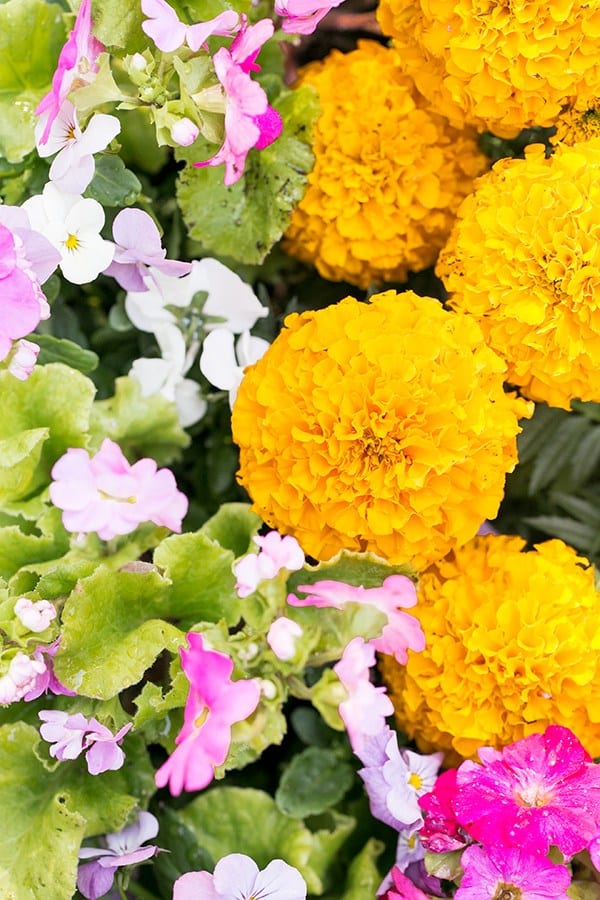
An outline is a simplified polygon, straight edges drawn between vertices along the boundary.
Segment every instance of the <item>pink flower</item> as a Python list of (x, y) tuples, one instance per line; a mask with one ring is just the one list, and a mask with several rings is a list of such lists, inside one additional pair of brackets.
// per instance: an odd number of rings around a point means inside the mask
[(132, 727), (133, 722), (127, 723), (114, 736), (108, 728), (93, 717), (89, 720), (86, 738), (86, 761), (89, 773), (95, 775), (111, 770), (118, 770), (123, 764), (125, 756), (119, 745), (125, 735)]
[(132, 723), (125, 724), (115, 735), (105, 726), (92, 717), (89, 721), (80, 713), (71, 715), (61, 710), (41, 710), (39, 716), (43, 723), (39, 730), (42, 738), (51, 744), (49, 752), (52, 757), (61, 761), (77, 759), (85, 750), (86, 765), (90, 774), (97, 775), (109, 770), (118, 770), (123, 764), (125, 757), (119, 745), (125, 735), (132, 727)]
[(142, 24), (142, 29), (154, 42), (157, 47), (164, 52), (172, 52), (178, 49), (185, 41), (193, 51), (197, 51), (211, 35), (220, 35), (229, 36), (239, 28), (239, 15), (232, 10), (228, 10), (207, 21), (188, 26), (181, 22), (175, 11), (165, 0), (142, 0), (141, 7), (144, 14), (148, 17)]
[(305, 561), (305, 556), (300, 546), (295, 538), (288, 535), (282, 536), (276, 531), (272, 531), (264, 536), (254, 536), (253, 541), (260, 547), (259, 554), (247, 554), (234, 564), (233, 569), (237, 579), (236, 590), (241, 598), (247, 597), (256, 590), (261, 581), (273, 579), (281, 570), (294, 571), (301, 569)]
[(59, 56), (58, 64), (52, 80), (52, 88), (41, 100), (35, 111), (37, 115), (46, 114), (44, 129), (39, 139), (40, 144), (45, 144), (48, 139), (52, 125), (70, 91), (93, 80), (98, 68), (96, 61), (98, 56), (105, 48), (91, 33), (92, 28), (91, 13), (91, 0), (82, 0), (73, 28)]
[(263, 19), (252, 25), (248, 25), (248, 17), (242, 13), (241, 18), (240, 29), (229, 49), (233, 61), (241, 66), (244, 72), (261, 71), (255, 61), (264, 44), (274, 35), (274, 22), (270, 19)]
[(44, 668), (36, 677), (30, 688), (23, 698), (26, 702), (36, 699), (44, 693), (50, 692), (56, 695), (76, 696), (76, 692), (69, 689), (62, 684), (55, 676), (53, 666), (53, 657), (55, 656), (59, 646), (60, 638), (59, 638), (49, 645), (38, 645), (33, 654), (33, 659), (43, 664)]
[(212, 875), (206, 871), (186, 873), (174, 883), (173, 900), (243, 900), (301, 900), (305, 900), (307, 888), (303, 878), (297, 870), (280, 859), (272, 860), (262, 872), (253, 860), (244, 854), (232, 853), (221, 859), (217, 864)]
[(178, 532), (188, 507), (188, 500), (177, 488), (173, 474), (167, 469), (158, 470), (154, 460), (145, 457), (131, 466), (115, 442), (105, 438), (99, 451), (92, 457), (84, 449), (69, 449), (55, 464), (51, 473), (53, 481), (50, 487), (50, 498), (55, 505), (62, 509), (64, 527), (71, 532), (96, 532), (102, 540), (129, 533), (144, 522), (150, 521)]
[(366, 737), (376, 735), (386, 728), (385, 718), (393, 713), (393, 706), (384, 687), (375, 687), (370, 680), (370, 668), (375, 665), (375, 650), (360, 637), (356, 637), (347, 644), (341, 660), (332, 667), (349, 696), (339, 704), (339, 713), (347, 730), (352, 748), (360, 756)]
[(105, 848), (83, 847), (79, 852), (79, 859), (94, 860), (79, 866), (77, 880), (77, 889), (88, 900), (96, 900), (109, 892), (113, 884), (116, 868), (138, 864), (154, 856), (160, 851), (156, 845), (141, 845), (157, 836), (158, 830), (158, 821), (151, 813), (142, 811), (135, 822), (116, 833), (106, 834), (104, 838)]
[(393, 887), (378, 895), (378, 900), (428, 900), (428, 895), (423, 893), (420, 889), (395, 866), (390, 873), (393, 883)]
[(25, 597), (21, 597), (16, 601), (13, 609), (15, 614), (21, 623), (29, 630), (36, 633), (40, 633), (46, 630), (57, 615), (56, 608), (53, 604), (45, 600), (34, 601)]
[(250, 56), (237, 63), (227, 48), (221, 48), (214, 54), (213, 61), (216, 74), (225, 92), (226, 98), (225, 125), (225, 139), (223, 145), (211, 159), (193, 164), (197, 167), (214, 166), (224, 163), (226, 168), (224, 183), (229, 186), (235, 183), (242, 176), (247, 154), (252, 147), (263, 149), (275, 140), (281, 133), (283, 125), (280, 115), (268, 104), (267, 95), (261, 86), (252, 80), (246, 68)]
[(35, 366), (40, 349), (39, 345), (30, 341), (24, 339), (20, 339), (14, 343), (7, 362), (9, 372), (17, 379), (23, 381), (27, 380), (31, 374)]
[(478, 750), (482, 765), (467, 760), (459, 767), (457, 775), (457, 792), (453, 804), (457, 819), (472, 837), (484, 844), (500, 848), (517, 847), (527, 853), (545, 856), (551, 844), (557, 846), (567, 859), (584, 849), (600, 830), (600, 766), (593, 763), (581, 744), (569, 729), (554, 725), (548, 727), (544, 734), (535, 734), (518, 741), (499, 752), (487, 747)]
[(231, 741), (231, 726), (235, 723), (244, 720), (255, 710), (260, 698), (260, 687), (255, 680), (232, 681), (233, 661), (224, 654), (204, 648), (202, 635), (192, 632), (187, 635), (189, 649), (179, 648), (183, 670), (190, 683), (190, 689), (184, 712), (184, 725), (175, 742), (178, 746), (156, 774), (155, 779), (158, 788), (168, 784), (172, 795), (177, 796), (184, 790), (189, 791), (201, 790), (209, 784), (214, 775), (214, 769), (225, 761)]
[(276, 14), (284, 18), (282, 29), (287, 33), (292, 33), (308, 35), (314, 32), (319, 22), (334, 8), (340, 5), (344, 0), (334, 0), (334, 2), (322, 2), (322, 0), (275, 0), (274, 10)]
[(407, 663), (407, 649), (422, 651), (425, 646), (425, 638), (420, 624), (416, 618), (399, 610), (398, 607), (413, 607), (416, 602), (416, 592), (414, 584), (408, 577), (400, 575), (387, 576), (380, 588), (370, 588), (358, 587), (331, 580), (318, 581), (311, 585), (299, 585), (295, 590), (310, 594), (302, 600), (290, 594), (286, 600), (290, 605), (298, 607), (305, 606), (328, 607), (343, 609), (347, 602), (373, 606), (385, 614), (388, 620), (379, 638), (375, 638), (371, 642), (376, 651), (394, 656), (401, 665)]
[(460, 861), (465, 874), (455, 895), (455, 900), (494, 900), (499, 897), (517, 897), (521, 900), (568, 900), (567, 890), (570, 884), (571, 878), (567, 868), (534, 855), (530, 855), (516, 848), (491, 847), (485, 848), (470, 846), (464, 852)]
[(37, 678), (45, 672), (46, 666), (42, 660), (30, 657), (20, 651), (10, 660), (8, 671), (0, 679), (0, 705), (7, 705), (27, 697), (28, 693), (36, 683)]
[(126, 208), (119, 212), (115, 218), (112, 226), (113, 238), (116, 246), (113, 259), (109, 266), (104, 270), (104, 274), (113, 276), (122, 288), (128, 291), (145, 292), (149, 290), (143, 278), (150, 274), (150, 266), (167, 276), (179, 277), (192, 271), (190, 263), (166, 259), (166, 250), (162, 248), (160, 234), (156, 225), (150, 215), (139, 209)]
[(422, 843), (427, 850), (436, 853), (448, 852), (463, 848), (470, 840), (457, 820), (454, 811), (453, 802), (457, 792), (457, 769), (449, 769), (439, 775), (432, 790), (419, 798), (419, 805), (427, 814), (425, 821), (419, 832)]

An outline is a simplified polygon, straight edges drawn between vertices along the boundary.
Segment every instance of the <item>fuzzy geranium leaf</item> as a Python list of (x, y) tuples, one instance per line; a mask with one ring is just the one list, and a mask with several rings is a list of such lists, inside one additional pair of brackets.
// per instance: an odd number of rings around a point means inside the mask
[(96, 160), (94, 177), (85, 192), (85, 196), (96, 200), (104, 206), (115, 207), (128, 206), (135, 203), (141, 192), (141, 183), (135, 174), (127, 168), (119, 156), (103, 155)]
[(183, 633), (164, 619), (171, 613), (167, 602), (167, 582), (149, 564), (133, 563), (130, 570), (115, 571), (102, 565), (90, 576), (81, 580), (66, 602), (62, 616), (63, 626), (60, 650), (55, 659), (55, 670), (60, 682), (81, 694), (100, 699), (109, 699), (125, 688), (140, 681), (144, 673), (165, 648), (174, 652), (183, 640)]
[(253, 512), (248, 504), (240, 503), (225, 503), (219, 509), (201, 528), (202, 533), (225, 548), (232, 551), (236, 558), (257, 547), (252, 541), (253, 536), (257, 534), (262, 524), (260, 517)]
[[(263, 150), (250, 152), (244, 174), (237, 183), (228, 188), (223, 185), (224, 170), (222, 166), (197, 169), (188, 164), (179, 177), (177, 196), (191, 238), (200, 242), (203, 250), (243, 263), (260, 264), (286, 229), (292, 210), (304, 194), (307, 175), (314, 164), (310, 143), (311, 126), (318, 112), (318, 100), (311, 88), (301, 88), (294, 91), (284, 89), (272, 105), (283, 117), (283, 133), (275, 142)], [(217, 147), (198, 139), (191, 148), (177, 150), (177, 157), (190, 163), (210, 157)]]
[(288, 583), (288, 590), (293, 593), (299, 584), (312, 584), (318, 581), (327, 580), (338, 581), (357, 586), (361, 585), (366, 588), (380, 587), (382, 583), (388, 576), (398, 574), (414, 577), (414, 570), (408, 565), (391, 565), (382, 558), (373, 553), (359, 553), (343, 550), (328, 561), (319, 563), (315, 565), (307, 565), (302, 569), (291, 574)]
[(34, 129), (37, 118), (34, 111), (39, 101), (49, 88), (60, 50), (66, 38), (66, 32), (62, 17), (60, 6), (40, 0), (9, 0), (0, 6), (0, 154), (12, 163), (21, 161), (35, 146)]
[(124, 774), (107, 773), (91, 780), (85, 768), (77, 761), (55, 764), (47, 757), (37, 730), (21, 721), (0, 727), (0, 805), (4, 815), (3, 837), (0, 843), (0, 896), (14, 900), (28, 900), (33, 897), (50, 897), (54, 900), (68, 900), (74, 894), (78, 851), (84, 836), (122, 828), (136, 804), (136, 799), (123, 789), (126, 783)]
[(141, 28), (144, 17), (139, 3), (124, 3), (120, 0), (94, 0), (92, 16), (94, 24), (94, 35), (106, 46), (115, 51), (119, 50), (129, 54), (144, 50), (147, 45), (148, 41)]

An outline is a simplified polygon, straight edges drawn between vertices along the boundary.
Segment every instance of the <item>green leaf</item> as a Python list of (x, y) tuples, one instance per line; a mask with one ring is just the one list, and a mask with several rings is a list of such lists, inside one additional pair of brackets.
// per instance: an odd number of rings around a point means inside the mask
[(590, 422), (584, 417), (571, 413), (547, 438), (534, 461), (529, 488), (529, 494), (533, 495), (550, 484), (559, 474), (564, 467), (569, 465), (573, 454), (579, 446), (581, 441), (590, 428)]
[(579, 445), (574, 452), (571, 461), (572, 480), (575, 488), (583, 486), (589, 481), (600, 464), (600, 427), (596, 426), (590, 429), (589, 433), (583, 437)]
[(396, 574), (402, 574), (414, 579), (414, 572), (410, 566), (405, 564), (394, 566), (389, 564), (382, 558), (372, 553), (357, 553), (343, 550), (326, 562), (322, 562), (313, 566), (308, 564), (302, 569), (291, 574), (288, 580), (288, 590), (293, 593), (300, 584), (312, 584), (321, 580), (334, 580), (343, 582), (347, 584), (368, 588), (379, 587), (388, 576)]
[(521, 422), (522, 430), (517, 439), (518, 455), (519, 463), (523, 465), (535, 458), (547, 443), (550, 437), (562, 421), (569, 417), (569, 413), (564, 410), (550, 407), (543, 403), (536, 405), (534, 414), (532, 418)]
[(35, 147), (34, 128), (37, 121), (34, 109), (50, 87), (60, 50), (67, 37), (60, 7), (41, 0), (9, 0), (0, 7), (0, 154), (10, 162), (19, 162)]
[(574, 495), (557, 492), (550, 493), (550, 499), (559, 506), (566, 512), (582, 523), (600, 528), (600, 508), (597, 502), (590, 501)]
[(54, 560), (64, 554), (68, 550), (69, 539), (61, 523), (61, 510), (48, 507), (37, 523), (36, 533), (26, 533), (17, 525), (8, 525), (0, 528), (0, 576), (7, 579), (12, 577), (24, 566), (48, 560)]
[(41, 456), (43, 445), (49, 435), (49, 428), (37, 428), (24, 431), (7, 439), (0, 439), (0, 506), (20, 499), (29, 491)]
[(127, 168), (121, 159), (117, 155), (104, 154), (95, 158), (95, 173), (92, 181), (86, 190), (84, 196), (94, 199), (104, 206), (113, 207), (122, 207), (131, 205), (136, 201), (141, 192), (141, 183), (135, 174)]
[(584, 552), (589, 552), (598, 536), (598, 529), (586, 524), (565, 517), (545, 515), (524, 518), (523, 522), (554, 537), (558, 538)]
[(94, 444), (97, 449), (106, 436), (120, 444), (124, 452), (132, 458), (151, 457), (160, 465), (168, 464), (180, 455), (180, 450), (189, 444), (190, 438), (180, 426), (175, 404), (158, 394), (143, 398), (139, 382), (129, 376), (116, 379), (114, 397), (95, 403), (92, 411), (91, 426)]
[(378, 858), (384, 850), (384, 844), (374, 839), (370, 839), (365, 846), (355, 858), (349, 866), (346, 887), (341, 900), (364, 900), (369, 897), (375, 897), (382, 879), (376, 864)]
[(175, 651), (183, 639), (183, 633), (163, 619), (169, 614), (165, 600), (167, 587), (163, 578), (150, 567), (140, 572), (138, 563), (134, 571), (115, 571), (102, 565), (90, 576), (82, 580), (71, 594), (64, 607), (62, 616), (63, 628), (60, 648), (55, 660), (55, 670), (60, 681), (80, 694), (100, 699), (109, 699), (128, 686), (136, 684), (164, 649)]
[(164, 571), (165, 577), (173, 583), (168, 590), (168, 603), (169, 615), (178, 619), (181, 628), (185, 630), (200, 622), (217, 622), (223, 619), (230, 625), (235, 625), (241, 617), (240, 601), (235, 590), (235, 577), (232, 572), (233, 554), (200, 532), (169, 536), (157, 547), (154, 554), (154, 564)]
[[(226, 188), (223, 183), (224, 171), (222, 166), (199, 169), (188, 165), (179, 175), (177, 197), (191, 238), (198, 241), (204, 251), (228, 257), (239, 262), (254, 264), (261, 263), (286, 229), (293, 209), (304, 194), (307, 176), (313, 165), (313, 156), (310, 144), (311, 127), (318, 113), (318, 99), (312, 88), (305, 87), (292, 91), (284, 89), (273, 105), (282, 115), (284, 126), (282, 136), (267, 148), (250, 152), (244, 174), (235, 185)], [(197, 140), (191, 149), (177, 150), (177, 158), (192, 162), (202, 159), (202, 142)], [(204, 142), (204, 157), (211, 157), (217, 146)]]
[(193, 832), (183, 824), (178, 812), (165, 805), (161, 810), (159, 817), (159, 823), (160, 847), (168, 852), (159, 854), (154, 863), (153, 874), (157, 881), (161, 897), (173, 897), (173, 884), (181, 875), (191, 871), (212, 870), (216, 862), (204, 848), (199, 846)]
[(294, 818), (303, 818), (310, 815), (317, 815), (340, 802), (351, 787), (354, 780), (354, 769), (347, 763), (343, 762), (335, 752), (317, 747), (309, 747), (294, 757), (282, 776), (275, 795), (276, 803), (281, 811)]
[(93, 9), (94, 35), (107, 47), (121, 50), (125, 53), (130, 54), (144, 50), (148, 45), (148, 39), (141, 29), (141, 24), (144, 18), (140, 3), (124, 3), (120, 0), (94, 0)]
[(250, 548), (256, 547), (252, 540), (253, 536), (257, 534), (262, 524), (260, 517), (253, 512), (248, 504), (238, 503), (226, 503), (201, 527), (201, 532), (213, 541), (232, 552), (236, 558), (246, 554)]
[(99, 361), (97, 354), (80, 346), (72, 341), (44, 334), (34, 334), (30, 339), (40, 347), (40, 352), (37, 363), (43, 365), (50, 363), (62, 363), (85, 374), (96, 369)]

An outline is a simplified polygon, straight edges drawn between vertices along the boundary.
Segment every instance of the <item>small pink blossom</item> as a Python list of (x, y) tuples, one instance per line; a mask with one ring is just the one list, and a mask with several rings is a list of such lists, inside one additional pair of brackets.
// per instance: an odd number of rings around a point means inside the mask
[(122, 727), (115, 735), (105, 726), (96, 719), (92, 717), (89, 721), (86, 739), (86, 759), (88, 770), (91, 775), (96, 775), (106, 771), (118, 770), (123, 764), (125, 756), (120, 746), (120, 742), (132, 727), (131, 722)]
[(96, 59), (105, 48), (92, 34), (91, 0), (82, 0), (73, 28), (59, 56), (57, 68), (52, 79), (52, 88), (41, 100), (35, 111), (38, 116), (45, 115), (44, 127), (39, 139), (40, 144), (45, 144), (48, 139), (52, 125), (70, 91), (78, 87), (92, 82), (98, 69)]
[(340, 5), (344, 0), (324, 0), (276, 0), (274, 10), (277, 15), (283, 17), (282, 28), (286, 33), (291, 33), (307, 35), (312, 34), (321, 20), (334, 8)]
[(212, 875), (206, 871), (186, 873), (174, 883), (173, 900), (243, 900), (301, 900), (305, 900), (307, 889), (305, 881), (297, 870), (280, 859), (272, 860), (261, 872), (253, 860), (244, 854), (233, 853), (219, 860)]
[(378, 900), (429, 900), (428, 895), (424, 893), (407, 877), (395, 866), (390, 873), (392, 884), (384, 893), (378, 894)]
[(28, 702), (37, 698), (48, 691), (56, 695), (72, 696), (76, 696), (76, 692), (66, 687), (59, 681), (54, 673), (53, 662), (53, 657), (55, 656), (59, 646), (60, 638), (59, 638), (49, 645), (40, 645), (33, 651), (33, 659), (44, 664), (44, 669), (38, 675), (23, 699)]
[(27, 380), (31, 374), (35, 366), (40, 349), (39, 345), (25, 339), (20, 339), (14, 343), (7, 361), (8, 371), (16, 378), (21, 381)]
[(182, 668), (191, 685), (184, 712), (184, 726), (175, 741), (176, 749), (156, 773), (155, 780), (158, 787), (168, 785), (172, 795), (177, 796), (184, 790), (195, 791), (205, 788), (214, 777), (214, 769), (226, 760), (231, 741), (231, 725), (245, 719), (255, 710), (260, 698), (260, 687), (255, 680), (232, 681), (233, 662), (227, 655), (204, 648), (202, 635), (192, 632), (187, 635), (189, 649), (180, 648)]
[(341, 660), (332, 667), (349, 696), (339, 704), (339, 713), (347, 730), (351, 745), (355, 753), (360, 756), (360, 752), (367, 737), (379, 734), (386, 727), (385, 718), (393, 713), (394, 709), (391, 700), (387, 695), (385, 687), (375, 687), (370, 680), (370, 670), (375, 664), (375, 650), (360, 637), (356, 637), (347, 644)]
[(239, 27), (239, 15), (232, 10), (227, 10), (210, 20), (189, 26), (182, 23), (174, 9), (164, 0), (142, 0), (141, 7), (144, 15), (148, 17), (142, 24), (142, 29), (154, 42), (157, 47), (164, 52), (173, 52), (186, 43), (194, 51), (198, 51), (212, 35), (231, 36)]
[(303, 633), (302, 627), (296, 622), (284, 616), (277, 618), (271, 625), (268, 631), (266, 639), (269, 646), (274, 653), (280, 660), (285, 661), (291, 660), (295, 656), (296, 650), (296, 643)]
[(50, 498), (63, 512), (63, 525), (70, 532), (96, 532), (101, 539), (109, 540), (118, 535), (128, 534), (144, 522), (151, 521), (155, 524), (179, 532), (188, 507), (187, 498), (177, 489), (175, 479), (170, 469), (158, 469), (154, 459), (144, 458), (131, 465), (117, 444), (107, 438), (103, 442), (99, 451), (92, 457), (84, 449), (69, 449), (55, 464), (51, 473), (53, 481), (50, 487)]
[(234, 60), (231, 52), (223, 47), (216, 52), (213, 59), (216, 74), (224, 90), (226, 98), (225, 125), (225, 139), (223, 145), (211, 159), (193, 164), (197, 167), (214, 166), (225, 163), (225, 172), (224, 183), (229, 186), (235, 183), (242, 176), (248, 152), (254, 147), (263, 149), (275, 140), (281, 133), (283, 125), (280, 115), (268, 104), (267, 95), (261, 86), (252, 80), (245, 68), (247, 59), (239, 63)]
[(521, 900), (568, 900), (567, 891), (571, 881), (570, 873), (565, 866), (553, 864), (548, 860), (535, 855), (530, 855), (517, 848), (470, 846), (464, 852), (460, 861), (465, 873), (455, 894), (455, 900), (496, 900), (502, 896), (517, 897)]
[(260, 67), (256, 63), (256, 59), (263, 46), (274, 34), (274, 22), (270, 19), (261, 19), (253, 25), (249, 25), (247, 15), (241, 14), (240, 29), (229, 49), (233, 61), (241, 66), (244, 72), (260, 71)]
[(153, 219), (143, 209), (127, 208), (119, 212), (113, 222), (112, 231), (115, 244), (115, 253), (112, 261), (103, 273), (113, 277), (124, 290), (144, 293), (149, 290), (144, 279), (151, 274), (150, 266), (164, 275), (177, 278), (189, 273), (192, 267), (190, 263), (166, 259), (166, 251), (162, 246), (160, 233)]
[(20, 651), (9, 661), (8, 671), (0, 679), (0, 705), (7, 705), (24, 698), (36, 683), (37, 678), (45, 672), (46, 667), (43, 660), (30, 657)]
[(25, 597), (20, 597), (16, 602), (13, 609), (15, 614), (21, 623), (28, 629), (33, 632), (38, 633), (45, 631), (57, 616), (56, 607), (48, 601), (44, 600), (34, 601)]
[(256, 590), (261, 581), (272, 579), (282, 570), (295, 571), (301, 569), (305, 561), (305, 556), (300, 546), (295, 538), (289, 535), (283, 536), (276, 531), (272, 531), (264, 536), (254, 536), (253, 541), (260, 547), (259, 554), (248, 554), (237, 561), (232, 568), (237, 579), (236, 590), (241, 598), (247, 597)]
[(111, 770), (118, 770), (123, 764), (125, 757), (119, 745), (127, 733), (132, 727), (132, 723), (128, 723), (115, 734), (93, 717), (88, 720), (80, 713), (71, 715), (61, 710), (41, 710), (39, 716), (43, 723), (40, 728), (41, 737), (51, 744), (49, 752), (52, 757), (61, 761), (74, 760), (84, 752), (89, 774), (96, 775)]
[(480, 748), (479, 755), (482, 765), (469, 761), (462, 763), (457, 772), (457, 791), (453, 804), (457, 819), (471, 836), (485, 845), (501, 848), (519, 848), (527, 853), (545, 857), (551, 845), (557, 846), (567, 859), (585, 848), (600, 830), (600, 766), (594, 763), (570, 729), (552, 724), (543, 734), (533, 734), (506, 747), (500, 752), (488, 747)]
[(401, 575), (392, 575), (387, 577), (379, 588), (365, 588), (331, 580), (318, 581), (311, 585), (299, 585), (296, 590), (310, 595), (300, 600), (291, 593), (286, 600), (290, 605), (298, 607), (307, 606), (326, 607), (342, 609), (349, 603), (356, 603), (374, 607), (384, 613), (388, 620), (380, 636), (371, 641), (376, 651), (394, 656), (401, 665), (407, 663), (407, 649), (419, 652), (425, 648), (425, 638), (419, 621), (414, 617), (401, 611), (398, 607), (410, 608), (415, 605), (417, 598), (414, 584), (408, 577)]
[(77, 886), (80, 893), (88, 900), (96, 900), (109, 892), (114, 882), (115, 870), (120, 867), (136, 865), (154, 856), (160, 851), (156, 845), (141, 846), (158, 835), (158, 821), (150, 812), (142, 811), (135, 822), (116, 833), (106, 834), (104, 838), (105, 847), (84, 847), (79, 850), (79, 859), (92, 861), (81, 864), (78, 869)]
[(181, 146), (190, 146), (197, 138), (200, 132), (199, 128), (192, 120), (187, 117), (183, 117), (177, 121), (172, 125), (170, 130), (171, 138), (175, 143)]

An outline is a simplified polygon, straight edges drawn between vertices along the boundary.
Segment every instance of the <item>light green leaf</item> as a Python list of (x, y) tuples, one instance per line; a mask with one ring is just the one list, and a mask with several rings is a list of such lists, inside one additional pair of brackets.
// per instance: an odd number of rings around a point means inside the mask
[(137, 571), (115, 571), (102, 565), (90, 576), (82, 580), (71, 594), (64, 607), (62, 616), (63, 626), (60, 649), (55, 659), (55, 670), (60, 681), (80, 694), (100, 699), (109, 699), (125, 688), (140, 681), (144, 673), (165, 648), (175, 652), (183, 638), (183, 633), (163, 619), (170, 613), (166, 603), (167, 587), (164, 579), (151, 567), (139, 570), (145, 564), (137, 564)]
[(414, 578), (414, 572), (409, 565), (392, 566), (382, 558), (372, 553), (357, 553), (343, 550), (326, 562), (322, 562), (315, 565), (307, 565), (302, 569), (291, 574), (288, 583), (288, 590), (293, 593), (299, 584), (312, 584), (321, 580), (335, 580), (348, 584), (367, 588), (380, 587), (384, 580), (390, 575), (399, 574)]
[(53, 560), (61, 556), (68, 550), (69, 539), (61, 523), (61, 512), (57, 508), (48, 508), (38, 522), (38, 532), (26, 533), (17, 525), (8, 525), (0, 528), (0, 576), (9, 579), (24, 566), (48, 560)]
[(69, 366), (85, 374), (96, 369), (99, 361), (97, 354), (80, 346), (72, 341), (55, 337), (51, 335), (35, 334), (30, 339), (40, 347), (40, 353), (36, 362), (40, 365), (59, 362)]
[[(313, 156), (310, 144), (311, 127), (318, 113), (317, 95), (311, 88), (306, 87), (291, 91), (284, 89), (273, 105), (282, 115), (284, 126), (282, 136), (266, 149), (250, 151), (243, 177), (229, 188), (223, 185), (224, 166), (200, 168), (187, 167), (180, 173), (176, 195), (191, 237), (199, 242), (203, 250), (244, 263), (255, 264), (262, 262), (275, 242), (279, 240), (288, 225), (292, 210), (304, 194), (307, 176), (313, 165)], [(197, 140), (192, 149), (176, 151), (178, 158), (191, 162), (210, 157), (217, 149), (216, 145)]]
[(250, 548), (257, 548), (251, 539), (257, 534), (262, 524), (262, 520), (251, 509), (249, 504), (239, 503), (226, 503), (201, 527), (201, 532), (224, 548), (231, 550), (236, 558), (246, 554)]
[(180, 455), (180, 450), (189, 444), (190, 438), (180, 426), (175, 405), (160, 394), (143, 398), (139, 382), (129, 376), (116, 379), (114, 397), (94, 403), (91, 420), (92, 438), (95, 448), (99, 447), (106, 436), (118, 443), (127, 455), (134, 458), (151, 457), (160, 465), (168, 464)]
[(20, 499), (28, 492), (31, 485), (41, 456), (43, 445), (49, 435), (49, 428), (37, 428), (24, 431), (5, 439), (0, 439), (0, 504), (4, 505)]
[(138, 178), (131, 170), (127, 169), (119, 156), (105, 154), (97, 157), (95, 161), (95, 173), (92, 181), (86, 189), (84, 196), (94, 199), (104, 206), (113, 207), (122, 207), (132, 205), (138, 198), (141, 192), (141, 184)]
[(346, 888), (340, 900), (362, 900), (376, 896), (377, 890), (381, 882), (381, 877), (376, 864), (378, 858), (384, 850), (384, 844), (374, 839), (370, 839), (365, 846), (354, 859), (349, 867)]
[(125, 53), (130, 54), (141, 51), (147, 46), (149, 40), (142, 30), (141, 25), (144, 18), (140, 3), (124, 3), (120, 0), (93, 0), (93, 11), (94, 35), (107, 47), (121, 50)]
[(19, 162), (35, 147), (34, 128), (37, 120), (35, 109), (40, 100), (50, 87), (60, 50), (66, 39), (66, 32), (59, 6), (40, 0), (9, 0), (0, 7), (0, 154), (11, 162)]
[(294, 818), (301, 818), (322, 813), (342, 800), (354, 781), (354, 769), (347, 763), (340, 760), (339, 755), (333, 751), (316, 747), (309, 747), (294, 757), (282, 776), (275, 795), (276, 803), (281, 811)]
[(548, 437), (534, 460), (529, 487), (529, 494), (533, 495), (549, 485), (559, 474), (564, 467), (569, 465), (573, 454), (579, 446), (582, 439), (589, 431), (592, 426), (587, 418), (572, 413), (568, 418), (564, 419)]

